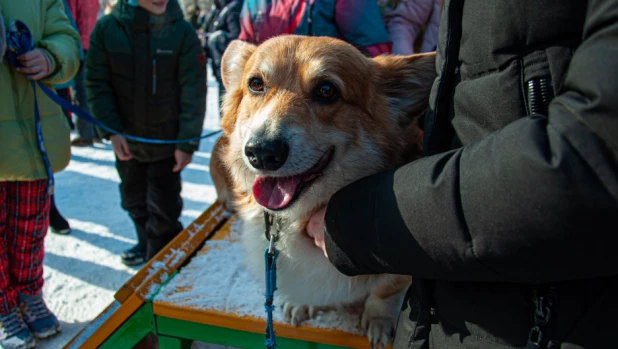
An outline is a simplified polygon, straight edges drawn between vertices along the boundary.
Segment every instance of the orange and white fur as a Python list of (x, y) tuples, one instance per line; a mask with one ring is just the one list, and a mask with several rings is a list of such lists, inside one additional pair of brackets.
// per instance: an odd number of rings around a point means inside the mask
[(284, 299), (284, 317), (295, 326), (319, 311), (354, 304), (363, 307), (361, 325), (367, 332), (372, 347), (384, 347), (390, 342), (403, 295), (411, 281), (410, 277), (385, 274), (349, 277), (339, 272), (324, 256), (307, 234), (306, 227), (311, 216), (326, 205), (330, 197), (339, 189), (356, 180), (418, 158), (422, 147), (422, 133), (417, 124), (426, 107), (431, 85), (435, 77), (435, 54), (414, 55), (405, 57), (385, 56), (369, 59), (348, 43), (332, 38), (291, 36), (274, 37), (258, 47), (238, 41), (231, 42), (223, 57), (222, 74), (226, 92), (222, 109), (222, 126), (224, 134), (214, 148), (211, 170), (220, 200), (238, 213), (243, 222), (242, 244), (245, 250), (247, 265), (258, 279), (264, 279), (264, 249), (268, 243), (265, 237), (264, 209), (284, 223), (276, 248), (280, 251), (277, 266), (277, 296)]

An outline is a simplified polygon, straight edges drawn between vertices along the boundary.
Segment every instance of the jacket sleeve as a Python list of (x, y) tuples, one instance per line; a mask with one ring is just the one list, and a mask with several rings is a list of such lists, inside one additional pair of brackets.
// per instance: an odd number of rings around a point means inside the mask
[(254, 32), (253, 24), (251, 18), (248, 5), (248, 1), (243, 1), (243, 4), (239, 19), (240, 27), (240, 32), (238, 38), (239, 40), (251, 43), (258, 44), (255, 37)]
[(227, 27), (227, 33), (226, 37), (227, 37), (226, 45), (233, 40), (237, 39), (239, 35), (241, 30), (240, 21), (240, 13), (241, 7), (236, 5), (230, 8), (230, 11), (226, 17)]
[[(201, 135), (205, 116), (206, 100), (206, 72), (205, 63), (206, 59), (199, 40), (195, 32), (187, 22), (187, 24), (181, 56), (178, 62), (179, 79), (179, 83), (181, 87), (180, 102), (181, 107), (178, 139), (185, 139), (197, 137)], [(199, 147), (199, 141), (187, 143), (178, 143), (177, 148), (186, 152), (195, 152)]]
[[(108, 26), (107, 18), (105, 17), (97, 22), (90, 38), (90, 47), (86, 56), (85, 82), (87, 91), (88, 101), (89, 107), (94, 117), (99, 121), (116, 131), (122, 132), (123, 128), (120, 115), (117, 108), (117, 102), (110, 78), (111, 73), (108, 61), (108, 55), (104, 39), (106, 27)], [(112, 134), (105, 130), (99, 129), (101, 136), (108, 139)]]
[(72, 27), (64, 11), (62, 0), (47, 0), (42, 3), (46, 11), (42, 37), (37, 46), (46, 51), (51, 59), (52, 66), (49, 75), (41, 81), (47, 84), (62, 84), (72, 79), (76, 74), (79, 68), (80, 62), (80, 51), (79, 35)]
[(375, 0), (335, 0), (335, 22), (342, 39), (351, 44), (359, 48), (391, 42), (387, 32), (385, 24), (378, 5)]
[(432, 11), (433, 0), (419, 0), (417, 1), (405, 1), (400, 3), (392, 13), (388, 21), (388, 30), (390, 37), (393, 42), (393, 54), (409, 55), (414, 53), (414, 45), (421, 28), (428, 20)]
[(618, 80), (609, 78), (618, 75), (618, 3), (596, 0), (589, 2), (582, 43), (575, 52), (568, 68), (563, 89), (550, 104), (548, 117), (534, 116), (519, 119), (480, 141), (449, 152), (421, 159), (394, 170), (365, 178), (342, 189), (330, 199), (325, 219), (327, 251), (330, 259), (340, 271), (348, 275), (375, 273), (405, 274), (423, 278), (462, 281), (539, 283), (614, 275), (618, 274), (618, 121)]

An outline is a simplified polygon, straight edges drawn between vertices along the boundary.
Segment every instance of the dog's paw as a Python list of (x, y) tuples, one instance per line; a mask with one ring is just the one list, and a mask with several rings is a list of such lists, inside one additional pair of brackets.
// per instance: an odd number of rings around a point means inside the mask
[(392, 341), (394, 334), (394, 326), (392, 318), (372, 318), (368, 323), (366, 330), (367, 336), (370, 342), (370, 349), (382, 349), (386, 347)]
[(288, 302), (285, 302), (283, 305), (284, 320), (289, 323), (296, 327), (306, 320), (315, 318), (320, 312), (324, 312), (334, 310), (335, 308), (331, 306), (315, 306), (299, 305)]

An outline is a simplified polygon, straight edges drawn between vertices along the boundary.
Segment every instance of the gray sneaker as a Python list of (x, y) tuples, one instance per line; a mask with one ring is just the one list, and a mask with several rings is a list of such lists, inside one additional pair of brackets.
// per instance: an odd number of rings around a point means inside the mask
[(43, 339), (51, 337), (57, 334), (61, 331), (61, 325), (54, 314), (48, 309), (43, 299), (42, 295), (31, 296), (27, 295), (19, 294), (20, 304), (20, 308), (26, 324), (33, 334), (39, 339)]
[(6, 314), (0, 314), (0, 348), (7, 349), (31, 349), (36, 347), (36, 341), (26, 324), (25, 324), (17, 307), (16, 307)]

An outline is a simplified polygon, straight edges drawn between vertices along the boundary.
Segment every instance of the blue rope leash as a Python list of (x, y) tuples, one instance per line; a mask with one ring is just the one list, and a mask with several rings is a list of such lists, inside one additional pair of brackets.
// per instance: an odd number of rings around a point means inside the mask
[(269, 248), (266, 248), (264, 252), (265, 260), (266, 291), (265, 294), (266, 300), (264, 304), (267, 315), (265, 334), (265, 345), (266, 349), (272, 349), (276, 348), (276, 340), (273, 323), (273, 312), (275, 308), (273, 303), (274, 299), (274, 293), (276, 289), (276, 262), (279, 251), (273, 248), (272, 253), (269, 253)]
[(107, 126), (96, 119), (93, 116), (60, 97), (39, 81), (37, 82), (42, 91), (51, 99), (62, 108), (75, 114), (82, 119), (87, 121), (102, 129), (103, 129), (113, 134), (120, 135), (127, 139), (142, 143), (159, 144), (172, 144), (196, 142), (202, 139), (213, 136), (221, 132), (221, 130), (214, 131), (200, 136), (187, 139), (175, 140), (160, 140), (134, 136), (119, 132)]
[[(62, 108), (71, 112), (77, 115), (82, 119), (88, 121), (96, 126), (113, 134), (120, 135), (130, 140), (143, 143), (160, 144), (172, 144), (196, 142), (202, 139), (213, 136), (221, 132), (221, 130), (211, 132), (198, 137), (176, 140), (160, 140), (134, 136), (122, 133), (112, 129), (94, 118), (93, 116), (60, 97), (50, 89), (39, 81), (36, 81), (36, 83), (43, 92), (48, 97)], [(6, 36), (9, 62), (15, 67), (19, 67), (18, 58), (21, 55), (34, 49), (34, 43), (31, 32), (24, 22), (16, 20), (9, 24)], [(35, 82), (31, 81), (34, 95), (35, 111), (36, 134), (39, 151), (43, 160), (48, 178), (47, 189), (47, 193), (52, 195), (54, 187), (54, 181), (53, 174), (44, 143), (41, 127), (40, 113), (39, 113)]]
[(265, 304), (265, 308), (267, 315), (265, 334), (265, 345), (266, 349), (276, 349), (276, 337), (274, 332), (273, 317), (273, 312), (275, 308), (274, 303), (274, 293), (277, 289), (276, 284), (276, 263), (279, 252), (275, 247), (275, 243), (278, 239), (280, 231), (280, 221), (276, 220), (275, 232), (271, 233), (271, 228), (273, 224), (273, 218), (265, 210), (264, 214), (265, 224), (265, 233), (266, 237), (269, 241), (269, 246), (264, 250), (265, 266), (265, 270), (266, 290), (265, 295), (266, 299)]

